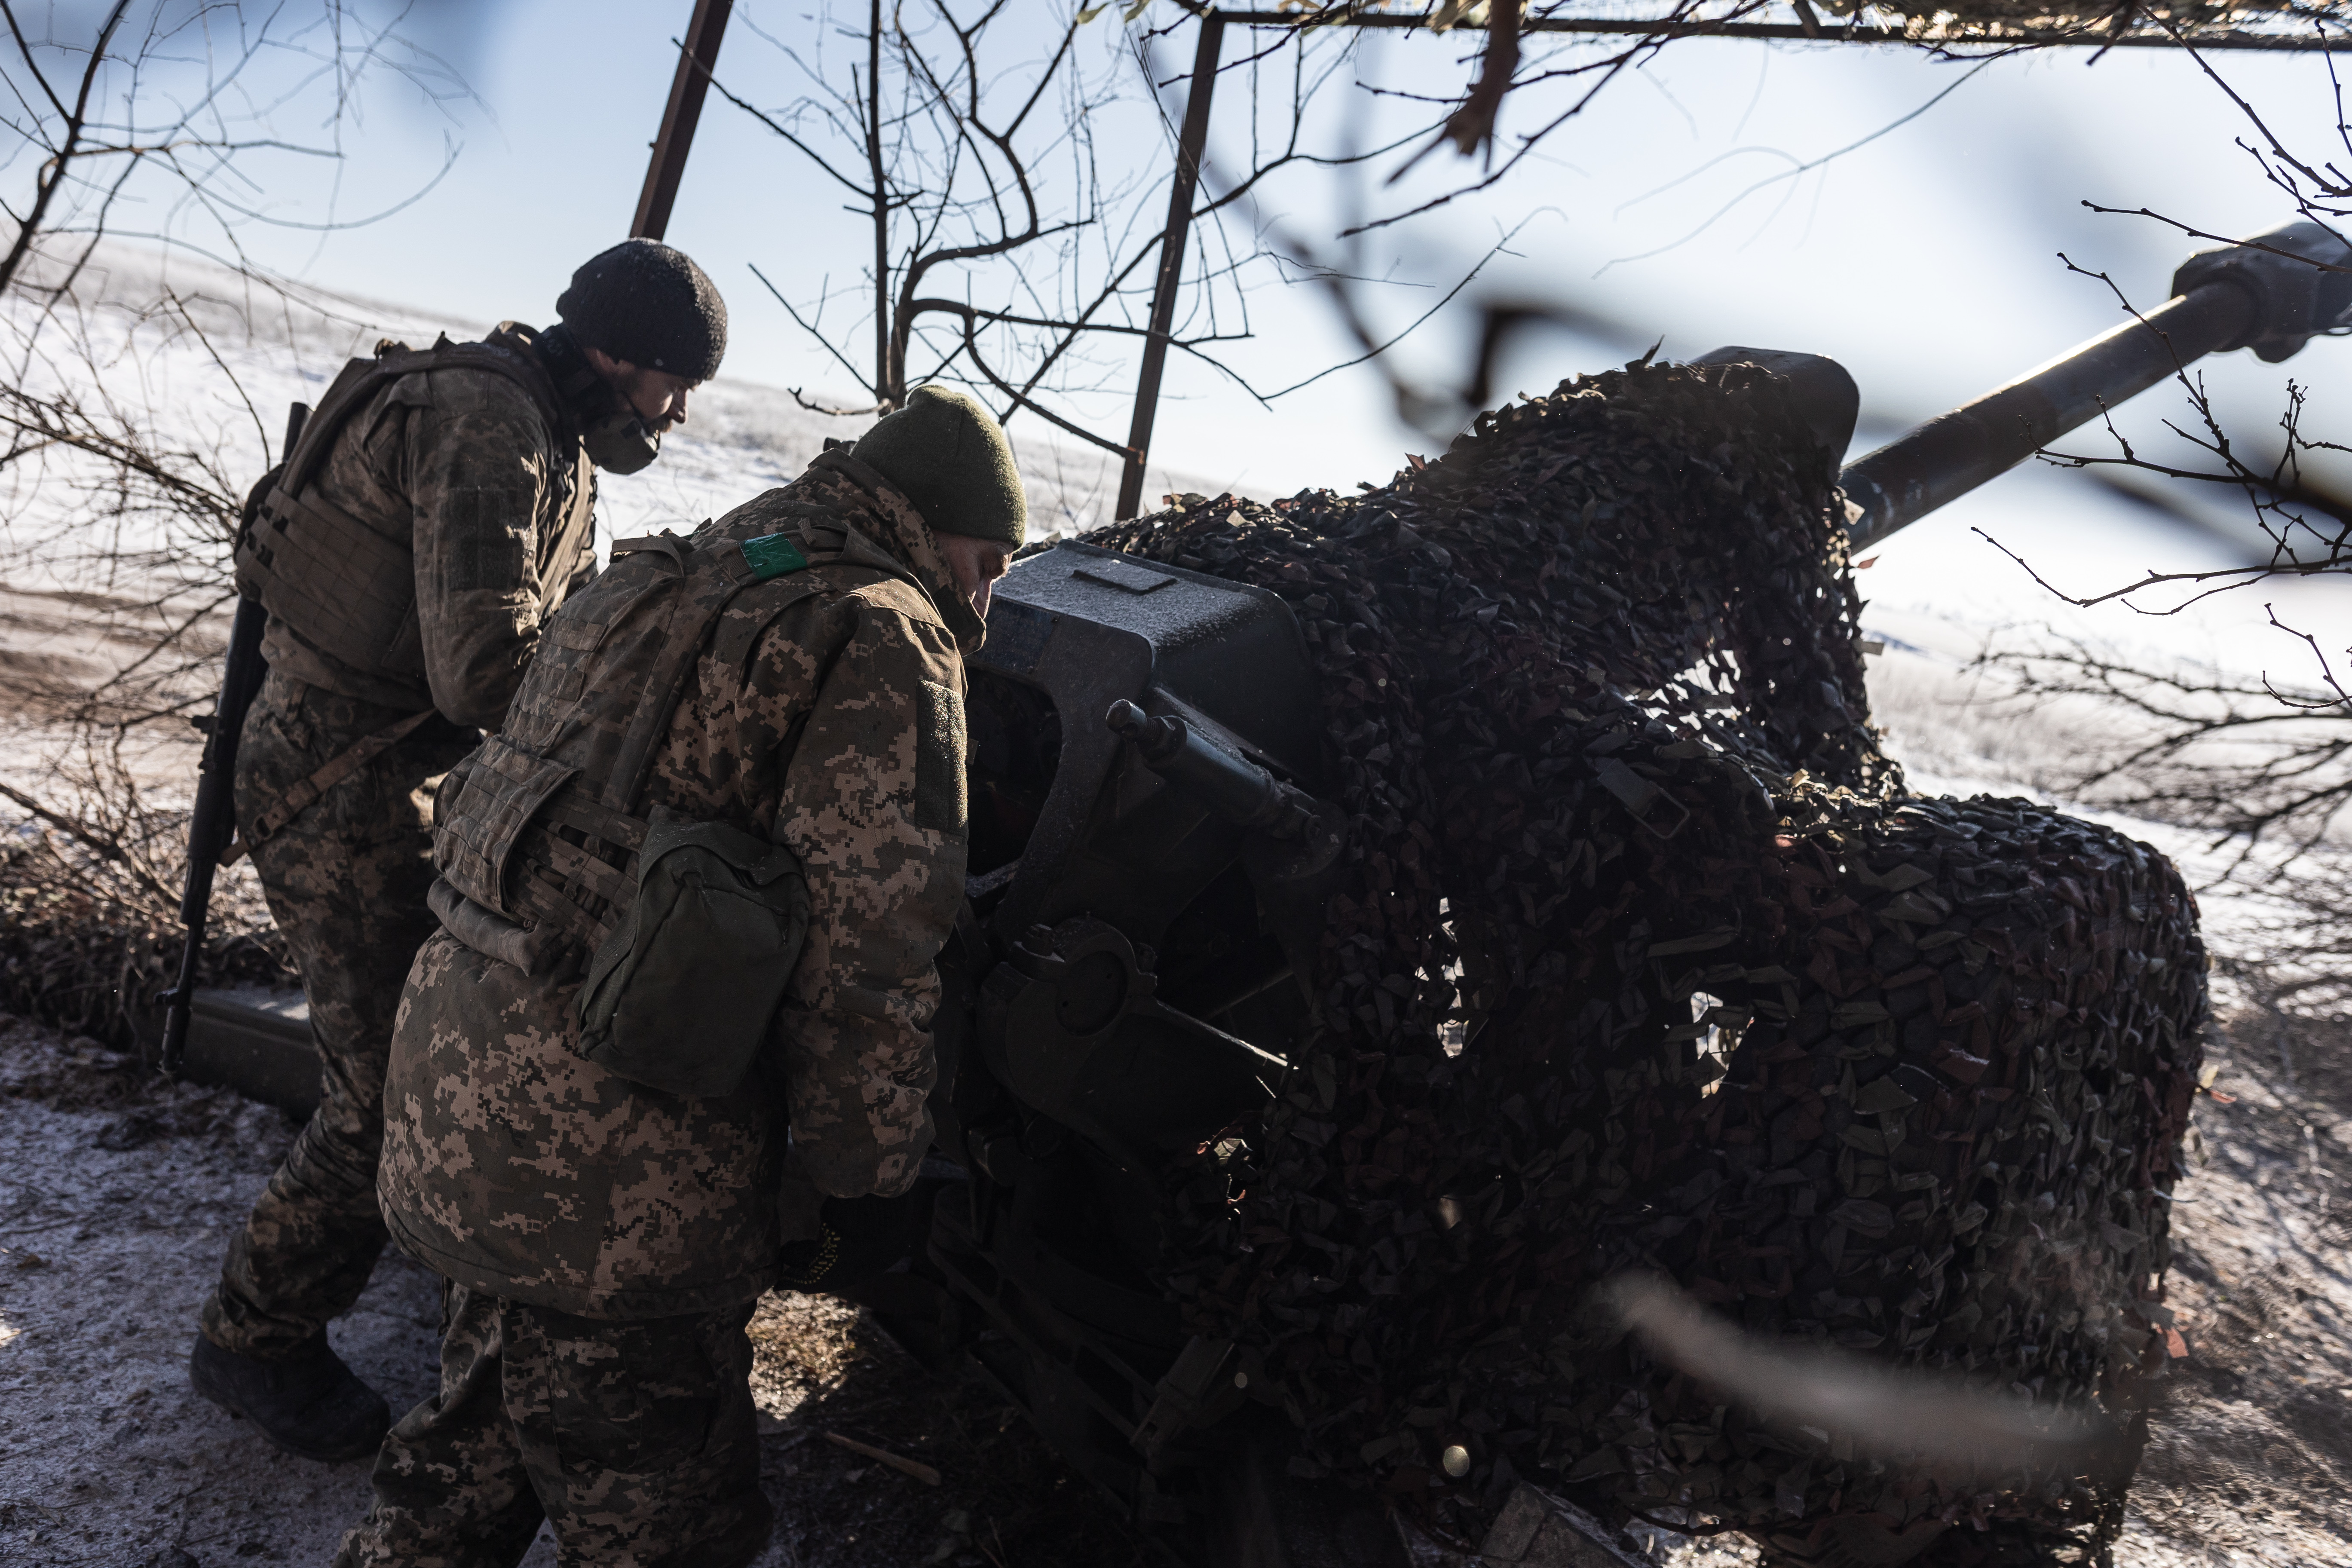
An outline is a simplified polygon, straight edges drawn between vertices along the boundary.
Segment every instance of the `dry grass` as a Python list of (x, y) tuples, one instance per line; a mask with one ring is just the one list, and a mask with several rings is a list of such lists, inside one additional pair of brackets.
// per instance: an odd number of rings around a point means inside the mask
[[(764, 1477), (780, 1521), (769, 1562), (805, 1568), (900, 1568), (915, 1564), (953, 1564), (964, 1568), (1125, 1568), (1146, 1561), (1125, 1533), (1117, 1510), (1061, 1462), (998, 1393), (973, 1372), (935, 1378), (838, 1299), (776, 1292), (764, 1299), (752, 1323), (755, 1394), (765, 1415)], [(836, 1432), (937, 1468), (943, 1479), (938, 1489), (825, 1441), (826, 1432)]]

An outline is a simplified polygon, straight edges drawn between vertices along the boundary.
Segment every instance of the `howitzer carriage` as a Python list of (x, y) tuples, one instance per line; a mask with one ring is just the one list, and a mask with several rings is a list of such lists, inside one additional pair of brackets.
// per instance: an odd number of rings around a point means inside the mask
[[(1232, 1350), (1191, 1337), (1154, 1278), (1169, 1267), (1161, 1189), (1172, 1157), (1190, 1155), (1267, 1105), (1312, 1019), (1307, 988), (1340, 840), (1328, 814), (1295, 811), (1285, 837), (1236, 820), (1235, 799), (1282, 807), (1319, 779), (1305, 741), (1316, 732), (1315, 702), (1299, 631), (1286, 605), (1265, 591), (1075, 544), (1021, 563), (992, 611), (990, 644), (971, 664), (972, 912), (946, 961), (953, 977), (940, 1042), (955, 1086), (939, 1110), (941, 1147), (971, 1171), (971, 1185), (939, 1205), (934, 1257), (956, 1292), (1003, 1337), (979, 1353), (1041, 1427), (1092, 1479), (1135, 1500), (1145, 1521), (1183, 1521), (1154, 1476), (1171, 1439), (1242, 1400)], [(1103, 720), (1116, 703), (1127, 705), (1134, 732), (1168, 725), (1160, 772)]]

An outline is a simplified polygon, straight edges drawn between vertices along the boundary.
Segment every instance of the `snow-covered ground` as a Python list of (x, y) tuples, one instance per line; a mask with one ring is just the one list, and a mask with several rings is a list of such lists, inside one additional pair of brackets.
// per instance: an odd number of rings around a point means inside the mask
[[(10, 1019), (0, 1026), (0, 1563), (180, 1564), (241, 1558), (323, 1564), (366, 1499), (366, 1467), (311, 1465), (283, 1456), (190, 1392), (184, 1370), (195, 1313), (230, 1236), (292, 1135), (285, 1116), (219, 1090), (163, 1089), (130, 1082), (126, 1063), (89, 1041), (75, 1047)], [(404, 1407), (429, 1394), (438, 1332), (436, 1286), (431, 1275), (396, 1257), (385, 1261), (362, 1303), (333, 1333), (353, 1367)]]
[[(225, 1092), (164, 1085), (104, 1048), (0, 1015), (0, 1564), (9, 1568), (204, 1568), (247, 1563), (324, 1565), (369, 1502), (368, 1463), (324, 1465), (289, 1458), (189, 1390), (184, 1368), (196, 1314), (228, 1239), (295, 1131), (284, 1115)], [(899, 1568), (915, 1563), (1123, 1568), (1130, 1560), (1105, 1509), (977, 1381), (933, 1380), (832, 1299), (774, 1293), (751, 1323), (765, 1483), (779, 1510), (779, 1530), (757, 1568)], [(436, 1278), (388, 1251), (357, 1308), (330, 1331), (337, 1350), (401, 1412), (433, 1392), (440, 1324)], [(938, 1489), (823, 1440), (835, 1431), (929, 1463), (945, 1474)], [(543, 1531), (521, 1568), (554, 1568), (554, 1543)]]

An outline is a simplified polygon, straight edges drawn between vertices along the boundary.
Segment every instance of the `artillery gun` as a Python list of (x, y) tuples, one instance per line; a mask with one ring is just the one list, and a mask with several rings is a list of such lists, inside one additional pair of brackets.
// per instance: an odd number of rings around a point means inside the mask
[[(1166, 1288), (1187, 1247), (1170, 1196), (1306, 1077), (1331, 1002), (1315, 982), (1328, 927), (1359, 879), (1308, 632), (1284, 595), (1225, 574), (1066, 540), (1019, 560), (997, 588), (986, 647), (968, 663), (971, 849), (967, 903), (940, 964), (939, 1142), (921, 1260), (864, 1289), (861, 1299), (908, 1348), (935, 1363), (971, 1355), (1070, 1464), (1128, 1509), (1140, 1534), (1182, 1563), (1288, 1565), (1408, 1561), (1374, 1493), (1303, 1481), (1282, 1396), (1260, 1348), (1202, 1329)], [(2315, 224), (2192, 257), (2166, 304), (1843, 468), (1851, 548), (1874, 544), (2206, 353), (2248, 346), (2273, 361), (2352, 321), (2352, 250)], [(1757, 366), (1780, 379), (1821, 462), (1833, 462), (1850, 441), (1858, 402), (1851, 376), (1821, 356), (1727, 347), (1694, 363)], [(300, 1071), (270, 1077), (268, 1044), (293, 1034), (285, 1019), (217, 994), (198, 998), (190, 1072), (280, 1092)], [(1893, 1563), (1916, 1554), (1943, 1527), (1931, 1521), (1773, 1542), (1790, 1561)], [(1601, 1561), (1616, 1549), (1589, 1519), (1570, 1552), (1515, 1494), (1485, 1542), (1491, 1561)], [(1596, 743), (1591, 773), (1660, 852), (1673, 851), (1686, 809)], [(1773, 970), (1716, 966), (1706, 989), (1735, 1002)], [(1846, 991), (1837, 1016), (1890, 1017), (1869, 991)], [(1649, 951), (1704, 951), (1729, 939), (1704, 932)], [(1504, 1206), (1491, 1194), (1443, 1201), (1465, 1210)], [(1462, 994), (1483, 985), (1465, 939)]]
[[(1164, 1192), (1171, 1166), (1272, 1103), (1315, 1027), (1314, 967), (1327, 904), (1344, 878), (1343, 820), (1319, 746), (1316, 679), (1291, 606), (1265, 588), (1066, 541), (1018, 562), (997, 588), (986, 647), (970, 662), (971, 851), (969, 910), (945, 959), (940, 1149), (970, 1176), (937, 1205), (929, 1256), (961, 1338), (1071, 1465), (1129, 1506), (1138, 1525), (1201, 1562), (1404, 1561), (1392, 1540), (1378, 1550), (1345, 1509), (1285, 1484), (1279, 1415), (1250, 1399), (1265, 1376), (1232, 1344), (1188, 1331), (1158, 1281), (1168, 1266)], [(2206, 353), (2249, 346), (2273, 362), (2352, 319), (2352, 252), (2315, 223), (2191, 258), (2165, 304), (1843, 468), (1853, 549), (1876, 543)], [(1730, 347), (1696, 363), (1751, 362), (1787, 378), (1826, 451), (1843, 451), (1856, 416), (1854, 384), (1833, 361)], [(914, 1283), (874, 1303), (905, 1328)]]

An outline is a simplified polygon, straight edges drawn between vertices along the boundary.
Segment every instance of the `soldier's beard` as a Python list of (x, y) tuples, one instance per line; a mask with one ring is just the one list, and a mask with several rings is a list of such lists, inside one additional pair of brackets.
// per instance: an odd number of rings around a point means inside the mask
[(650, 428), (624, 401), (587, 422), (581, 434), (582, 446), (593, 463), (599, 468), (620, 475), (631, 475), (649, 466), (659, 454), (660, 432)]

